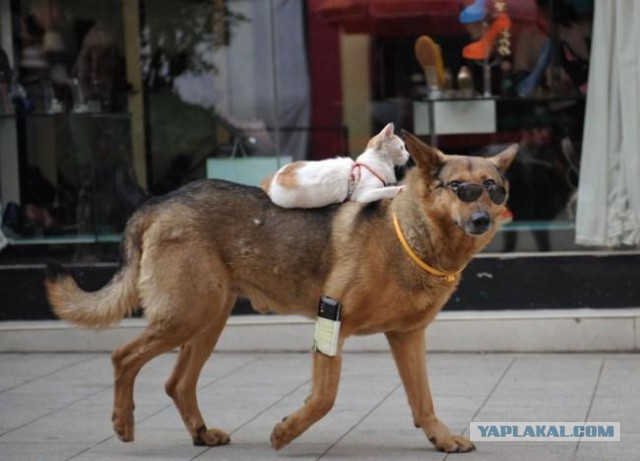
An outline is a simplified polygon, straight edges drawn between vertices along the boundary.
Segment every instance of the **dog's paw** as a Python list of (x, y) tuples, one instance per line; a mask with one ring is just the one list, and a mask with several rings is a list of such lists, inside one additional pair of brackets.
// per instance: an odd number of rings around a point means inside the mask
[(120, 412), (114, 411), (112, 417), (113, 428), (115, 433), (122, 442), (130, 442), (134, 440), (134, 420), (133, 413), (129, 412), (125, 415), (121, 414)]
[(212, 428), (199, 432), (197, 436), (193, 438), (193, 444), (196, 446), (216, 446), (225, 445), (230, 442), (230, 436), (225, 432), (218, 429)]
[(270, 437), (271, 444), (273, 449), (278, 450), (282, 448), (291, 442), (295, 437), (288, 429), (288, 425), (286, 424), (287, 418), (286, 416), (283, 420), (275, 425)]
[(430, 440), (438, 450), (448, 453), (460, 453), (469, 452), (475, 450), (475, 446), (471, 441), (464, 437), (452, 434), (439, 437), (432, 437)]

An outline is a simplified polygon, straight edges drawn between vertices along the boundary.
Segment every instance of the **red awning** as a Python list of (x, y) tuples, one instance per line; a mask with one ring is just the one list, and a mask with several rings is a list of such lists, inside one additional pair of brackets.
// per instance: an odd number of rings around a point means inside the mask
[[(463, 6), (462, 0), (325, 0), (315, 10), (328, 21), (338, 25), (347, 33), (364, 33), (385, 36), (421, 34), (426, 33), (433, 35), (446, 35), (464, 33), (464, 28), (458, 21), (458, 16)], [(507, 0), (507, 10), (512, 20), (519, 22), (534, 22), (537, 14), (535, 0)]]

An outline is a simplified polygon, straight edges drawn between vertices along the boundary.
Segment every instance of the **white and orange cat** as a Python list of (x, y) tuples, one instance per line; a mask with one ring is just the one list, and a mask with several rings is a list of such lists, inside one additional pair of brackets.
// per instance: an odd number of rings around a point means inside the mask
[(287, 208), (316, 208), (349, 200), (361, 202), (369, 202), (386, 198), (392, 198), (402, 190), (402, 186), (391, 186), (397, 182), (393, 166), (403, 166), (410, 157), (402, 139), (394, 134), (394, 124), (389, 122), (379, 133), (369, 140), (366, 150), (354, 160), (348, 157), (342, 157), (317, 161), (298, 161), (286, 165), (262, 182), (261, 187), (277, 205)]

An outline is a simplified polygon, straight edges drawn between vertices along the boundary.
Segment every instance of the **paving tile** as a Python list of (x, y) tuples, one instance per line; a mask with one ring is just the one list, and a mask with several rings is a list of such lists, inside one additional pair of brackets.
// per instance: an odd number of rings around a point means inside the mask
[(522, 402), (522, 403), (511, 405), (489, 405), (483, 408), (473, 420), (477, 422), (497, 422), (501, 421), (512, 422), (553, 422), (576, 421), (584, 421), (588, 410), (588, 403), (581, 405), (571, 405), (552, 403), (547, 404), (541, 403)]
[[(34, 378), (15, 389), (22, 393), (49, 394), (58, 394), (58, 393), (87, 395), (106, 388), (111, 384), (113, 377), (110, 361), (104, 353), (103, 355), (94, 357), (90, 356), (84, 360), (71, 363), (66, 366)], [(46, 356), (38, 361), (27, 360), (33, 368), (39, 368), (40, 363), (47, 364), (51, 358)]]
[[(143, 369), (139, 377), (136, 381), (135, 396), (136, 439), (143, 439), (145, 433), (174, 432), (180, 434), (184, 440), (190, 442), (190, 438), (175, 406), (172, 401), (165, 393), (163, 384), (169, 373), (157, 375), (157, 370), (162, 367), (170, 369), (173, 365), (172, 361), (168, 361), (163, 365), (155, 368), (155, 371), (147, 371)], [(220, 360), (213, 366), (209, 366), (206, 373), (203, 373), (199, 383), (198, 400), (206, 421), (210, 427), (221, 427), (224, 431), (228, 427), (236, 427), (220, 424), (228, 421), (219, 421), (218, 417), (221, 413), (225, 416), (229, 414), (224, 407), (220, 412), (210, 410), (210, 402), (207, 396), (207, 387), (220, 380), (225, 380), (237, 370), (252, 362), (257, 362), (255, 356), (240, 356), (232, 360)], [(110, 419), (113, 398), (111, 389), (108, 393), (102, 393), (79, 402), (73, 407), (80, 410), (91, 407), (100, 408), (103, 413), (103, 418)], [(228, 406), (230, 401), (245, 401), (244, 396), (241, 400), (237, 397), (245, 395), (236, 388), (234, 392), (219, 396), (220, 402)], [(236, 419), (235, 423), (239, 425), (255, 414), (257, 408), (253, 407)], [(211, 412), (217, 417), (212, 418), (208, 417)], [(286, 379), (286, 375), (281, 373), (282, 379)]]
[[(22, 384), (26, 383), (29, 379), (25, 377), (4, 376), (0, 376), (0, 393), (10, 390)], [(6, 370), (7, 368), (3, 368)]]
[(494, 370), (503, 369), (511, 363), (518, 356), (515, 354), (503, 353), (495, 354), (473, 353), (426, 353), (428, 367), (482, 370)]
[(275, 423), (300, 407), (310, 391), (312, 354), (215, 353), (206, 364), (199, 382), (198, 399), (208, 425), (232, 432), (232, 443), (224, 447), (194, 447), (173, 403), (164, 392), (164, 385), (178, 356), (171, 352), (155, 359), (142, 370), (136, 382), (136, 441), (124, 444), (111, 432), (112, 372), (109, 354), (0, 354), (0, 435), (0, 460), (55, 460), (59, 459), (100, 460), (272, 460), (418, 460), (571, 460), (577, 449), (578, 460), (638, 460), (640, 425), (636, 402), (640, 395), (639, 355), (629, 354), (430, 354), (426, 356), (434, 401), (439, 418), (455, 432), (467, 433), (470, 420), (582, 420), (589, 410), (589, 421), (621, 421), (622, 441), (618, 443), (528, 442), (479, 442), (477, 451), (464, 455), (448, 456), (435, 450), (420, 430), (414, 428), (411, 413), (390, 353), (354, 353), (345, 355), (339, 393), (334, 409), (289, 446), (276, 453), (270, 447), (269, 436)]
[(496, 389), (496, 395), (518, 395), (525, 398), (529, 395), (550, 396), (558, 396), (562, 397), (578, 395), (592, 395), (596, 385), (602, 363), (602, 358), (591, 356), (557, 354), (520, 355)]
[[(284, 449), (279, 456), (286, 456), (286, 459), (316, 459), (341, 438), (345, 432), (356, 425), (370, 410), (372, 406), (398, 387), (398, 382), (383, 379), (372, 381), (366, 376), (344, 378), (343, 386), (332, 411)], [(300, 388), (255, 418), (232, 435), (233, 444), (228, 447), (220, 447), (215, 450), (215, 458), (206, 459), (224, 459), (234, 453), (238, 446), (251, 447), (262, 455), (248, 456), (244, 459), (270, 459), (276, 455), (270, 450), (269, 436), (275, 423), (285, 415), (297, 409), (302, 403), (308, 392), (307, 389)], [(355, 390), (359, 393), (358, 398), (353, 398)]]
[(521, 394), (515, 394), (511, 392), (503, 392), (496, 390), (485, 404), (479, 414), (475, 417), (475, 421), (499, 421), (498, 417), (508, 418), (503, 421), (583, 421), (587, 415), (592, 401), (592, 396), (587, 394), (576, 394), (560, 392), (549, 392), (548, 389), (534, 390), (529, 389)]
[[(0, 394), (0, 434), (3, 434), (10, 430), (14, 429), (42, 417), (55, 410), (69, 406), (78, 399), (78, 396), (73, 394), (25, 394), (15, 391), (12, 391)], [(0, 442), (2, 439), (2, 435), (0, 435)]]
[(606, 357), (596, 396), (633, 396), (640, 400), (640, 355), (636, 354), (626, 354), (618, 356), (614, 354)]
[(24, 443), (4, 442), (0, 441), (0, 458), (4, 461), (63, 461), (82, 451), (86, 448), (84, 444), (62, 443), (40, 443), (36, 442), (28, 443)]
[[(404, 431), (388, 431), (366, 434), (362, 437), (350, 439), (348, 443), (341, 444), (330, 451), (324, 459), (333, 461), (360, 460), (374, 461), (378, 460), (411, 461), (442, 461), (446, 459), (446, 454), (439, 452), (422, 436), (422, 440), (418, 435), (408, 433)], [(463, 457), (466, 461), (467, 453), (455, 457)]]
[[(454, 432), (461, 432), (468, 429), (469, 423), (484, 402), (486, 397), (481, 395), (462, 395), (454, 396), (448, 395), (442, 396), (432, 393), (435, 408), (438, 418), (442, 421)], [(398, 392), (394, 393), (380, 410), (383, 414), (396, 421), (400, 427), (413, 427), (413, 420), (410, 408), (403, 390), (399, 390)]]
[[(345, 377), (354, 376), (387, 377), (394, 377), (398, 376), (397, 368), (390, 352), (384, 353), (359, 353), (345, 354), (343, 358), (342, 371), (341, 375)], [(309, 365), (309, 372), (311, 372), (311, 368)]]
[(626, 434), (622, 433), (620, 442), (581, 442), (578, 449), (576, 461), (600, 461), (604, 460), (627, 461), (637, 461), (640, 457), (640, 433), (630, 434)]
[(101, 358), (104, 354), (0, 354), (0, 367), (3, 371), (3, 376), (10, 376), (31, 379), (51, 373), (61, 369), (64, 369), (72, 365), (92, 360), (97, 358)]
[(477, 448), (474, 452), (464, 455), (464, 461), (511, 461), (515, 460), (522, 461), (572, 461), (576, 447), (576, 443), (572, 442), (475, 442)]
[(398, 387), (395, 392), (377, 406), (356, 425), (343, 435), (327, 454), (326, 459), (365, 459), (370, 460), (385, 459), (404, 460), (415, 459), (440, 460), (444, 459), (444, 454), (437, 452), (420, 429), (414, 427), (409, 408), (405, 403), (402, 409), (399, 408), (399, 396), (403, 396)]
[(136, 428), (136, 438), (133, 442), (124, 443), (114, 437), (107, 440), (86, 451), (74, 459), (84, 461), (112, 460), (122, 461), (146, 459), (155, 461), (168, 460), (191, 460), (207, 448), (194, 446), (189, 436), (184, 432), (178, 432), (170, 430), (148, 430)]
[(597, 396), (594, 400), (593, 404), (589, 413), (589, 421), (598, 422), (621, 422), (621, 434), (627, 433), (640, 434), (640, 399), (636, 397), (620, 395), (615, 397), (611, 396)]
[(221, 447), (213, 447), (207, 450), (203, 453), (194, 459), (198, 461), (246, 461), (250, 460), (269, 461), (315, 461), (323, 454), (327, 447), (322, 443), (297, 441), (279, 451), (274, 451), (269, 444), (268, 438), (258, 441), (243, 440), (239, 442), (234, 442), (233, 439), (231, 444)]
[(432, 390), (440, 388), (449, 395), (458, 395), (462, 392), (466, 395), (475, 394), (484, 395), (491, 391), (505, 371), (510, 367), (516, 358), (509, 354), (496, 354), (492, 355), (480, 354), (435, 354), (427, 356), (428, 372)]
[(81, 409), (67, 407), (3, 435), (1, 441), (6, 442), (21, 442), (26, 444), (30, 443), (35, 439), (40, 441), (62, 443), (80, 444), (84, 443), (90, 446), (103, 440), (113, 434), (110, 417), (101, 410)]

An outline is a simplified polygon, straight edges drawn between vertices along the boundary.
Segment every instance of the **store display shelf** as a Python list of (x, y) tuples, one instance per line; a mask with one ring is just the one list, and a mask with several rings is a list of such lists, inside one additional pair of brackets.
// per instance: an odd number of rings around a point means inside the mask
[(121, 239), (121, 234), (116, 233), (115, 233), (97, 235), (93, 234), (80, 234), (70, 235), (48, 236), (18, 237), (9, 237), (8, 239), (9, 245), (44, 245), (67, 244), (107, 243), (118, 243)]

